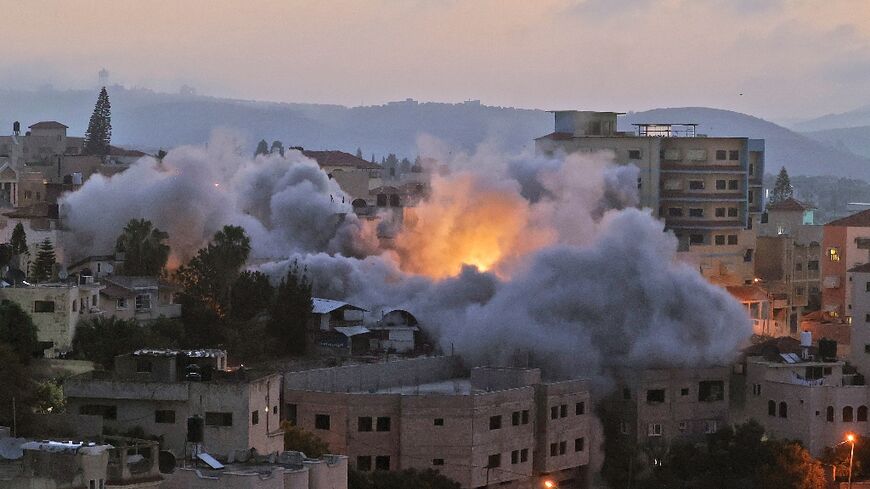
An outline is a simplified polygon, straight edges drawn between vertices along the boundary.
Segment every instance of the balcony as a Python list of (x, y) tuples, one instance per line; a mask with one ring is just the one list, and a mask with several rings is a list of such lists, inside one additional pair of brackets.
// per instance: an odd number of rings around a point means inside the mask
[(744, 174), (745, 170), (738, 164), (717, 164), (713, 165), (709, 164), (689, 163), (685, 164), (669, 162), (661, 162), (661, 169), (662, 173), (708, 173), (713, 174), (717, 173), (734, 174)]
[(741, 192), (726, 192), (704, 191), (693, 191), (688, 192), (680, 190), (661, 190), (659, 199), (675, 201), (681, 200), (692, 201), (733, 201), (742, 202), (746, 200), (745, 194)]
[(665, 218), (666, 227), (673, 229), (742, 229), (744, 226), (741, 221), (733, 220), (715, 220), (693, 219), (677, 219)]

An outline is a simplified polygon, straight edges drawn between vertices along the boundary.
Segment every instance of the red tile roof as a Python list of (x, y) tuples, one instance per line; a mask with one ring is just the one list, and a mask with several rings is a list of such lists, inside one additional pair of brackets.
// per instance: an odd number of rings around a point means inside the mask
[(815, 208), (811, 204), (805, 203), (793, 198), (789, 198), (780, 202), (772, 203), (767, 206), (767, 210), (782, 211), (803, 211)]
[(381, 169), (381, 166), (370, 162), (345, 152), (333, 150), (327, 151), (321, 151), (301, 150), (303, 155), (316, 161), (321, 167), (328, 166), (351, 167), (357, 169)]
[(866, 210), (829, 222), (824, 226), (860, 227), (870, 227), (870, 210)]
[(69, 127), (65, 125), (56, 121), (42, 121), (29, 126), (30, 129), (66, 129)]

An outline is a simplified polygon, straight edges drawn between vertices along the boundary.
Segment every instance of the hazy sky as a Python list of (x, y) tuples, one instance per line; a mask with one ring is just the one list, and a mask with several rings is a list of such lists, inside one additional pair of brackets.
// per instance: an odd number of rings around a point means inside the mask
[(779, 120), (814, 116), (870, 104), (870, 0), (399, 0), (276, 0), (272, 1), (180, 0), (31, 1), (0, 0), (3, 14), (0, 24), (0, 86), (24, 87), (51, 84), (58, 88), (95, 86), (99, 68), (107, 67), (113, 82), (174, 92), (187, 83), (203, 94), (265, 100), (367, 105), (406, 98), (440, 101), (480, 99), (483, 103), (548, 109), (565, 108), (636, 110), (656, 107), (700, 105), (727, 108)]

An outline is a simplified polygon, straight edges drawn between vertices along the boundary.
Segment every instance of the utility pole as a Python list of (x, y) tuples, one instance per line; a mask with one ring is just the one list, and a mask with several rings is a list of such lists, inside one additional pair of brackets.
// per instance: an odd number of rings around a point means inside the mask
[(13, 438), (17, 438), (17, 420), (16, 403), (16, 399), (13, 395), (12, 400), (12, 405), (13, 425), (12, 434)]

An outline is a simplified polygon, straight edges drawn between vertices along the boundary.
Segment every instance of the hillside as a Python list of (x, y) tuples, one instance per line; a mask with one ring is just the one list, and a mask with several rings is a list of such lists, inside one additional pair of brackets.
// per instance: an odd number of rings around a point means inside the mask
[(831, 129), (848, 128), (864, 126), (870, 126), (870, 106), (864, 106), (846, 112), (835, 114), (830, 114), (793, 124), (792, 128), (797, 131), (804, 132), (819, 131)]
[(870, 158), (870, 125), (867, 126), (849, 127), (808, 132), (804, 133), (807, 137), (841, 150), (847, 151), (866, 158)]

